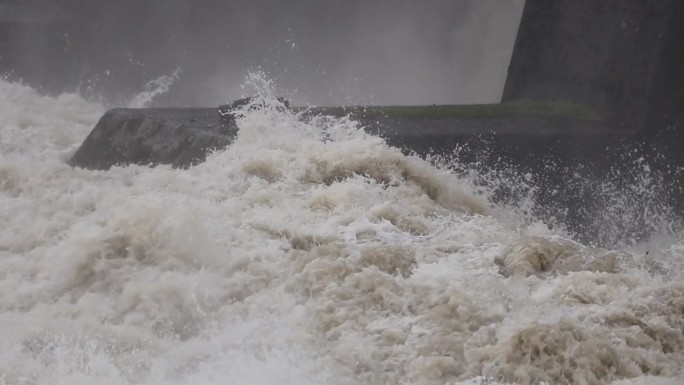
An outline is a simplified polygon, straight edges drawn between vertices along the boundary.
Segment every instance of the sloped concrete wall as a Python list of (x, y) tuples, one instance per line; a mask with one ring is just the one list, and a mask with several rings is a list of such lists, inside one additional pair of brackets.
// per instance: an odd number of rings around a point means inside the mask
[(223, 149), (230, 144), (237, 133), (238, 129), (234, 122), (226, 122), (219, 119), (215, 109), (191, 108), (177, 109), (114, 109), (106, 112), (70, 160), (72, 166), (106, 170), (113, 166), (132, 164), (148, 165), (169, 164), (175, 167), (187, 167), (204, 161), (208, 152)]

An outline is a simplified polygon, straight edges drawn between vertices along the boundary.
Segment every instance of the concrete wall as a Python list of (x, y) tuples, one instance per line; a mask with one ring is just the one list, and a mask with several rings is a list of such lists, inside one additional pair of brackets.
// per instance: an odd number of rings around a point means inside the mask
[(503, 95), (503, 101), (518, 99), (547, 100), (570, 100), (601, 109), (613, 126), (628, 129), (641, 130), (658, 124), (665, 115), (673, 116), (681, 110), (684, 66), (683, 34), (681, 25), (684, 18), (684, 1), (675, 0), (527, 0), (519, 29)]

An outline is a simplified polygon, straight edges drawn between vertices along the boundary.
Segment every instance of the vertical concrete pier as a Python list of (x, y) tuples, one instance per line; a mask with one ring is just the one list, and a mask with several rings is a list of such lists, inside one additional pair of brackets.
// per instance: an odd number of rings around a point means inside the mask
[(684, 0), (527, 0), (525, 6), (510, 65), (503, 95), (503, 102), (517, 99), (573, 101), (603, 111), (607, 123), (616, 128), (639, 131), (652, 131), (681, 120), (684, 110)]

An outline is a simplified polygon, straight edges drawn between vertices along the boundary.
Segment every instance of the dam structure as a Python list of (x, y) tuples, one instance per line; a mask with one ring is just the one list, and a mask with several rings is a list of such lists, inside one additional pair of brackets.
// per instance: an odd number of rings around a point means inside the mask
[[(684, 19), (683, 3), (676, 0), (651, 1), (641, 0), (527, 0), (525, 5), (500, 104), (381, 107), (323, 107), (310, 109), (311, 114), (351, 115), (372, 132), (382, 135), (391, 144), (419, 154), (430, 152), (449, 152), (457, 145), (472, 141), (473, 135), (487, 136), (491, 152), (514, 159), (543, 158), (549, 154), (565, 159), (593, 159), (601, 162), (603, 149), (621, 141), (645, 140), (666, 146), (678, 141), (684, 103), (684, 54), (682, 24), (676, 21)], [(221, 121), (214, 107), (205, 109), (115, 109), (106, 113), (70, 161), (73, 166), (106, 169), (116, 164), (171, 164), (176, 167), (187, 167), (202, 161), (208, 152), (222, 148), (230, 143), (238, 128), (233, 123)], [(471, 142), (471, 151), (476, 154), (481, 149)], [(677, 161), (681, 161), (678, 151), (672, 150)]]
[(648, 131), (681, 121), (684, 108), (684, 29), (681, 22), (684, 18), (684, 3), (676, 0), (651, 1), (645, 0), (572, 0), (527, 0), (518, 33), (504, 89), (502, 101), (525, 99), (530, 100), (561, 100), (574, 101), (602, 111), (608, 126), (635, 131)]

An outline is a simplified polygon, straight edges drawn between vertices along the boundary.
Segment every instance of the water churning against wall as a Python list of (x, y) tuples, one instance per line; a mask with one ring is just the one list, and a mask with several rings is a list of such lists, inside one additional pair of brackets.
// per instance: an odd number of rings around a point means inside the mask
[(669, 233), (629, 249), (609, 250), (584, 246), (539, 222), (521, 219), (520, 204), (498, 204), (483, 178), (496, 185), (495, 175), (457, 173), (387, 146), (383, 139), (364, 133), (352, 119), (327, 118), (307, 120), (281, 109), (269, 81), (255, 74), (250, 80), (264, 109), (244, 110), (238, 120), (240, 133), (232, 146), (210, 156), (206, 162), (186, 170), (132, 166), (95, 171), (72, 168), (65, 163), (105, 109), (72, 93), (49, 98), (24, 85), (0, 80), (0, 366), (0, 384), (539, 384), (672, 384), (684, 381), (684, 242)]

